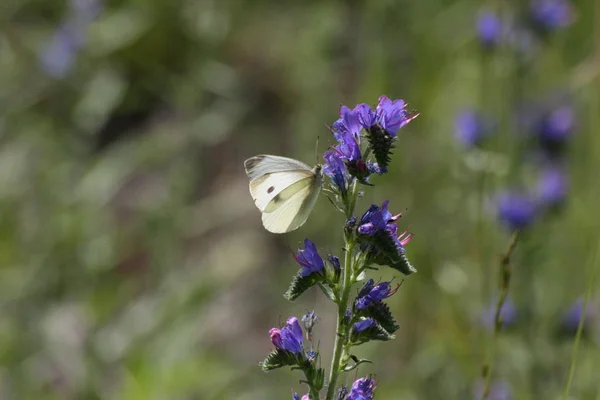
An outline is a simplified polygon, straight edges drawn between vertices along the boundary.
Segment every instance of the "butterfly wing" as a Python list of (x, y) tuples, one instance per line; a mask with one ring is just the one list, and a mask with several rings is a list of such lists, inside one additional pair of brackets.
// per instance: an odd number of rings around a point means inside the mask
[(284, 233), (297, 229), (306, 221), (317, 199), (321, 189), (322, 177), (320, 165), (314, 169), (296, 159), (270, 155), (259, 155), (246, 160), (244, 164), (246, 172), (250, 180), (250, 192), (256, 205), (263, 214), (262, 219), (265, 228), (274, 233)]
[(246, 160), (244, 164), (246, 172), (251, 181), (270, 173), (295, 170), (305, 170), (310, 171), (311, 167), (304, 163), (294, 159), (279, 156), (269, 155), (257, 155), (259, 156), (252, 157)]
[(284, 233), (292, 231), (298, 228), (304, 224), (313, 209), (321, 189), (321, 174), (313, 174), (312, 176), (300, 180), (286, 188), (271, 200), (263, 211), (262, 220), (264, 227), (269, 231), (273, 233)]

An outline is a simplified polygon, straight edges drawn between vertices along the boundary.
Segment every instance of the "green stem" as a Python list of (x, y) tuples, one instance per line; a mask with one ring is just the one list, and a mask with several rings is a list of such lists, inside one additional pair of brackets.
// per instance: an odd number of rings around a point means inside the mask
[[(345, 314), (347, 307), (352, 284), (353, 268), (354, 270), (353, 259), (354, 241), (350, 233), (345, 233), (345, 257), (343, 273), (342, 285), (340, 289), (341, 293), (339, 297), (336, 335), (335, 340), (327, 393), (326, 400), (334, 400), (335, 392), (337, 381), (340, 371), (340, 366), (344, 351), (345, 344), (347, 340), (348, 333), (344, 323)], [(357, 194), (358, 182), (355, 180), (350, 189), (349, 198), (346, 211), (346, 217), (351, 218), (354, 212)]]
[(310, 394), (310, 398), (313, 400), (318, 400), (320, 399), (319, 394), (319, 392), (314, 388), (312, 384), (310, 386), (309, 384), (310, 391), (309, 389)]
[(517, 230), (512, 235), (506, 251), (500, 261), (500, 295), (496, 305), (494, 320), (494, 327), (493, 336), (488, 359), (483, 366), (484, 389), (481, 398), (483, 400), (487, 398), (491, 389), (491, 381), (493, 364), (495, 356), (498, 336), (502, 326), (502, 309), (508, 296), (511, 278), (510, 260), (518, 241), (521, 232)]
[(582, 305), (581, 314), (579, 321), (572, 353), (567, 381), (563, 395), (563, 400), (567, 400), (569, 398), (569, 394), (575, 369), (576, 361), (578, 355), (578, 351), (581, 338), (586, 317), (588, 303), (594, 288), (597, 266), (596, 267), (600, 252), (600, 242), (599, 242), (592, 262), (590, 266), (589, 278), (583, 303)]

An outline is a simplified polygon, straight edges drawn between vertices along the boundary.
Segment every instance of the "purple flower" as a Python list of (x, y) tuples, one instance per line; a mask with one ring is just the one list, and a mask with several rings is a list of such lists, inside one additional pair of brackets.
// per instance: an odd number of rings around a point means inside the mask
[(538, 124), (537, 132), (539, 137), (543, 142), (558, 143), (563, 143), (572, 135), (575, 116), (572, 108), (568, 106), (563, 106), (550, 111), (542, 117)]
[(485, 120), (480, 114), (473, 110), (465, 110), (456, 117), (455, 124), (455, 137), (461, 144), (468, 148), (475, 146), (481, 143), (481, 141), (491, 134), (492, 134), (495, 128), (491, 122)]
[(568, 180), (564, 171), (560, 168), (556, 166), (552, 166), (546, 168), (542, 173), (538, 181), (537, 188), (537, 195), (540, 203), (545, 205), (552, 206), (560, 205), (565, 199), (568, 188)]
[(394, 215), (388, 210), (389, 201), (385, 200), (380, 207), (376, 205), (371, 205), (369, 209), (361, 217), (358, 229), (358, 233), (362, 235), (372, 236), (384, 232), (393, 239), (398, 250), (402, 252), (404, 251), (404, 246), (410, 242), (413, 236), (411, 233), (405, 232), (398, 235), (398, 228), (395, 222), (401, 217), (402, 213)]
[(375, 325), (375, 321), (371, 318), (367, 318), (355, 323), (353, 326), (353, 330), (356, 332), (361, 332), (374, 326)]
[(303, 395), (300, 399), (300, 395), (297, 393), (293, 393), (293, 400), (310, 400), (309, 395), (307, 394)]
[(415, 116), (410, 114), (406, 109), (407, 104), (402, 100), (400, 99), (392, 101), (387, 96), (380, 96), (375, 112), (377, 122), (381, 128), (387, 131), (392, 137), (396, 137), (398, 130), (407, 124), (417, 116)]
[(543, 29), (547, 31), (553, 31), (568, 26), (572, 21), (572, 5), (566, 0), (534, 0), (531, 4), (531, 15), (534, 21)]
[(491, 48), (498, 44), (500, 40), (502, 25), (499, 17), (493, 12), (489, 10), (486, 10), (481, 12), (477, 20), (477, 31), (480, 39), (483, 45), (487, 48)]
[(317, 251), (315, 244), (309, 239), (305, 239), (304, 244), (306, 249), (299, 249), (298, 254), (294, 256), (295, 260), (303, 267), (300, 273), (301, 276), (307, 276), (313, 273), (317, 272), (317, 273), (324, 269), (324, 264), (323, 260)]
[(355, 136), (350, 132), (345, 132), (337, 134), (338, 145), (333, 148), (338, 153), (342, 160), (350, 162), (355, 162), (362, 159), (359, 143)]
[(359, 378), (353, 383), (351, 391), (348, 396), (347, 400), (373, 400), (374, 392), (376, 388), (376, 383), (374, 379), (364, 378)]
[(337, 273), (338, 272), (342, 269), (341, 268), (340, 261), (338, 257), (330, 254), (327, 258), (328, 261)]
[(369, 107), (365, 104), (357, 105), (352, 111), (346, 106), (340, 106), (340, 117), (333, 125), (333, 129), (334, 135), (339, 142), (342, 142), (341, 136), (347, 134), (351, 134), (357, 142), (360, 140), (360, 133), (362, 126), (360, 122), (360, 113), (363, 106)]
[[(563, 315), (561, 319), (561, 324), (564, 332), (570, 334), (576, 334), (580, 320), (583, 315), (583, 299), (579, 299), (571, 305)], [(584, 320), (584, 330), (588, 328), (593, 316), (592, 308), (588, 306), (586, 309)]]
[[(496, 381), (491, 384), (490, 391), (485, 400), (513, 400), (513, 395), (509, 385), (503, 381)], [(474, 390), (474, 400), (480, 400), (483, 394), (484, 386), (483, 382), (479, 382), (476, 386)]]
[(382, 301), (382, 300), (391, 296), (398, 290), (399, 286), (398, 285), (395, 289), (391, 289), (391, 282), (383, 282), (374, 286), (373, 280), (369, 280), (362, 288), (356, 301), (356, 307), (359, 309), (365, 309), (370, 305), (374, 303), (378, 303)]
[[(518, 311), (516, 306), (512, 300), (509, 298), (505, 300), (505, 301), (500, 311), (500, 316), (502, 320), (502, 327), (507, 327), (513, 325), (517, 321), (518, 315)], [(481, 321), (484, 326), (489, 329), (494, 329), (495, 321), (495, 316), (497, 304), (494, 300), (486, 311), (481, 317)]]
[(327, 151), (324, 155), (325, 163), (323, 168), (323, 172), (330, 177), (332, 181), (339, 189), (342, 194), (345, 194), (347, 191), (347, 186), (349, 179), (349, 177), (346, 171), (346, 167), (342, 159), (340, 154), (336, 151), (330, 150), (332, 151)]
[(75, 31), (72, 26), (65, 24), (59, 28), (52, 38), (49, 44), (42, 51), (40, 55), (40, 62), (41, 66), (48, 76), (55, 78), (62, 78), (68, 73), (74, 63), (75, 57), (80, 47), (77, 36), (78, 32)]
[(295, 354), (301, 353), (303, 350), (303, 335), (302, 330), (297, 318), (293, 317), (289, 317), (285, 326), (281, 329), (273, 328), (269, 331), (273, 345), (278, 349), (288, 351)]
[(505, 192), (499, 196), (497, 203), (497, 207), (499, 219), (504, 223), (512, 230), (521, 229), (527, 226), (533, 222), (536, 216), (537, 212), (536, 204), (530, 196), (525, 194), (514, 192)]

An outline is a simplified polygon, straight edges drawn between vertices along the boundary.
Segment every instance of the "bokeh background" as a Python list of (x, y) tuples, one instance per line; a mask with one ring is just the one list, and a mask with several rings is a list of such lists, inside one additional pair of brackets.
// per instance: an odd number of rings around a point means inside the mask
[[(358, 375), (375, 374), (380, 399), (472, 399), (480, 382), (481, 366), (490, 350), (490, 308), (497, 297), (498, 264), (517, 212), (526, 228), (513, 256), (511, 292), (495, 363), (493, 399), (557, 399), (565, 387), (582, 297), (589, 284), (600, 230), (600, 77), (600, 14), (595, 0), (571, 2), (406, 0), (272, 2), (267, 0), (2, 0), (0, 20), (0, 399), (290, 399), (292, 389), (301, 392), (300, 373), (280, 370), (264, 374), (257, 365), (272, 349), (267, 330), (314, 308), (320, 317), (315, 333), (325, 366), (330, 363), (336, 310), (314, 289), (292, 304), (281, 297), (298, 268), (291, 254), (307, 236), (325, 253), (341, 254), (343, 217), (322, 197), (308, 223), (296, 232), (276, 236), (265, 231), (248, 192), (243, 160), (258, 153), (280, 154), (314, 163), (316, 140), (321, 155), (333, 140), (326, 126), (336, 121), (340, 104), (375, 103), (380, 95), (403, 99), (422, 114), (401, 132), (389, 174), (374, 178), (357, 209), (390, 199), (393, 212), (408, 208), (402, 222), (416, 234), (406, 253), (419, 272), (407, 278), (399, 292), (387, 301), (401, 324), (395, 341), (362, 345), (356, 353), (375, 362), (343, 378), (349, 384)], [(571, 399), (599, 399), (600, 350), (596, 346), (596, 304), (592, 295), (573, 380)], [(522, 197), (498, 207), (497, 196), (503, 192), (535, 199), (535, 217), (523, 210)], [(544, 186), (542, 177), (549, 167), (562, 175)], [(374, 279), (390, 279), (395, 273), (386, 269), (373, 272)]]

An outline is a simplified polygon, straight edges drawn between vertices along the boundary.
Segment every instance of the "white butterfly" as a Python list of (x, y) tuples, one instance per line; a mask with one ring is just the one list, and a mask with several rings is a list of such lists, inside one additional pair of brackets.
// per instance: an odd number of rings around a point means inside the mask
[(259, 155), (248, 159), (244, 163), (245, 169), (250, 181), (249, 187), (251, 195), (257, 207), (262, 213), (262, 221), (265, 228), (272, 233), (284, 233), (292, 231), (303, 225), (306, 221), (315, 204), (321, 190), (323, 178), (322, 166), (318, 165), (313, 168), (297, 160), (273, 155)]

